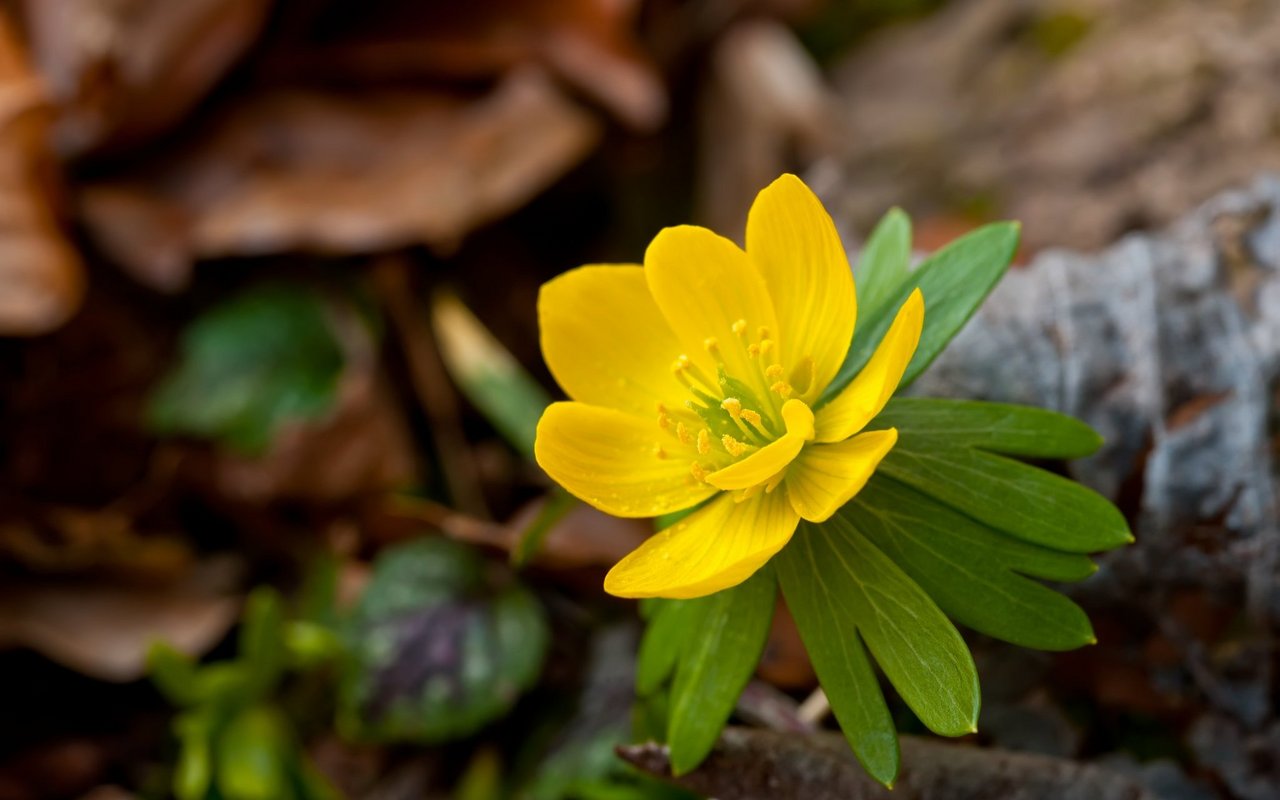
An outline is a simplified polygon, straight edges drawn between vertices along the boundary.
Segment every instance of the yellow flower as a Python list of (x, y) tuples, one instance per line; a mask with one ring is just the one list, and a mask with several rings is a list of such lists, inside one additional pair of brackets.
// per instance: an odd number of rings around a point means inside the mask
[(785, 174), (758, 195), (747, 222), (746, 250), (702, 227), (680, 226), (661, 230), (647, 249), (644, 265), (590, 265), (573, 270), (545, 284), (539, 298), (541, 342), (547, 366), (573, 401), (551, 404), (539, 422), (535, 447), (537, 461), (550, 476), (581, 500), (617, 517), (651, 517), (703, 505), (626, 556), (606, 575), (605, 590), (616, 596), (686, 598), (706, 595), (743, 582), (788, 542), (801, 519), (823, 522), (860, 490), (898, 438), (896, 429), (861, 432), (892, 396), (919, 341), (925, 307), (918, 289), (904, 304), (868, 364), (842, 392), (824, 404), (817, 404), (847, 354), (855, 326), (856, 298), (850, 266), (831, 218), (811, 191), (795, 176)]

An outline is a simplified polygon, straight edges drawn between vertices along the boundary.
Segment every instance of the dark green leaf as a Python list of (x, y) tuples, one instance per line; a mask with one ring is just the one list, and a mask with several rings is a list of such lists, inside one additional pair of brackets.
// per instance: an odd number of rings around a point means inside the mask
[(1133, 540), (1126, 521), (1115, 506), (1097, 493), (1064, 477), (1000, 456), (900, 429), (899, 442), (882, 462), (878, 470), (929, 495), (998, 530), (1025, 541), (1068, 552), (1087, 553), (1111, 549)]
[(889, 302), (860, 317), (855, 338), (840, 371), (824, 393), (824, 400), (833, 397), (853, 379), (866, 363), (890, 326), (899, 308), (915, 288), (919, 287), (923, 293), (925, 308), (924, 328), (915, 354), (908, 366), (900, 385), (909, 385), (933, 360), (963, 326), (1003, 275), (1016, 251), (1019, 235), (1018, 224), (1005, 222), (987, 225), (956, 240), (926, 259), (898, 289)]
[(880, 221), (870, 236), (859, 258), (856, 273), (856, 287), (860, 329), (866, 327), (861, 320), (877, 318), (879, 312), (891, 302), (900, 286), (908, 279), (911, 254), (911, 223), (909, 218), (900, 208), (892, 208)]
[(446, 367), (461, 391), (505, 439), (522, 454), (531, 460), (538, 421), (551, 400), (545, 391), (457, 298), (447, 294), (440, 294), (434, 302), (435, 329)]
[(798, 628), (817, 675), (839, 724), (856, 757), (871, 776), (886, 786), (892, 785), (898, 773), (900, 757), (896, 728), (858, 632), (846, 578), (830, 574), (830, 543), (824, 534), (805, 525), (775, 560), (784, 596)]
[(292, 287), (274, 286), (255, 289), (204, 314), (183, 333), (179, 365), (156, 388), (148, 407), (148, 423), (153, 430), (166, 434), (182, 434), (211, 439), (252, 455), (266, 450), (277, 428), (288, 421), (318, 418), (331, 408), (345, 357), (330, 327), (322, 300), (311, 292)]
[(386, 551), (376, 564), (373, 576), (355, 612), (347, 639), (351, 659), (340, 693), (343, 727), (352, 735), (373, 740), (433, 742), (466, 736), (507, 711), (539, 675), (549, 633), (541, 606), (527, 590), (512, 581), (501, 585), (487, 579), (483, 561), (470, 549), (449, 540), (433, 538), (415, 541)]
[(219, 735), (216, 748), (218, 794), (229, 800), (289, 800), (295, 796), (290, 775), (291, 769), (298, 756), (293, 742), (291, 729), (280, 713), (264, 706), (247, 708), (231, 720)]
[(1039, 408), (1001, 403), (925, 398), (894, 398), (869, 427), (876, 429), (895, 427), (906, 436), (917, 438), (944, 439), (948, 444), (975, 447), (1013, 455), (1037, 458), (1076, 458), (1090, 455), (1102, 445), (1102, 438), (1088, 425), (1067, 415)]
[(1093, 563), (1083, 556), (1050, 550), (1010, 539), (913, 489), (879, 474), (839, 514), (917, 582), (949, 617), (980, 632), (1020, 645), (1045, 650), (1070, 650), (1095, 641), (1088, 619), (1081, 609), (1064, 596), (1017, 573), (1058, 580), (1079, 580), (1093, 573)]
[(662, 600), (649, 611), (648, 623), (639, 648), (636, 678), (636, 693), (642, 696), (650, 694), (659, 688), (673, 672), (689, 635), (698, 628), (698, 616), (704, 605), (695, 601), (679, 600)]
[(673, 774), (681, 775), (696, 767), (709, 753), (732, 712), (743, 689), (754, 672), (766, 642), (776, 600), (776, 583), (771, 570), (767, 566), (740, 585), (690, 603), (702, 607), (697, 613), (697, 634), (686, 641), (678, 663), (673, 687), (667, 736)]

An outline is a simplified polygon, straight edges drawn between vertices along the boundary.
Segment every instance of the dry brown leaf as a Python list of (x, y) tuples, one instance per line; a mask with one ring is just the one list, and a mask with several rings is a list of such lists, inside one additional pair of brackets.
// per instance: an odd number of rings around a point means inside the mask
[(286, 71), (350, 82), (354, 77), (368, 81), (491, 79), (523, 65), (541, 63), (610, 110), (620, 121), (639, 130), (653, 131), (665, 121), (668, 109), (666, 91), (651, 59), (638, 47), (632, 32), (639, 4), (633, 0), (512, 0), (478, 3), (408, 1), (382, 4), (363, 15), (348, 7), (340, 8), (348, 35), (282, 58)]
[(47, 149), (50, 119), (45, 89), (33, 73), (7, 19), (0, 10), (0, 218), (5, 222), (0, 234), (0, 335), (39, 335), (57, 328), (79, 308), (84, 292), (84, 272), (80, 261), (61, 230), (55, 209), (54, 165)]
[(199, 656), (224, 636), (236, 619), (240, 601), (231, 591), (238, 580), (242, 565), (233, 558), (205, 561), (189, 573), (172, 575), (172, 582), (162, 585), (141, 584), (134, 580), (18, 583), (0, 586), (0, 646), (28, 646), (79, 672), (103, 680), (121, 682), (136, 680), (146, 674), (145, 657), (152, 642), (161, 638), (183, 652)]
[(145, 141), (181, 120), (252, 44), (261, 30), (273, 0), (23, 0), (24, 16), (35, 63), (47, 82), (59, 112), (54, 131), (57, 149), (68, 157)]
[(201, 141), (149, 175), (87, 185), (81, 195), (81, 210), (92, 234), (114, 258), (141, 271), (157, 269), (144, 258), (153, 231), (166, 231), (165, 270), (184, 269), (193, 259), (301, 250), (339, 254), (382, 250), (422, 242), (448, 250), (473, 229), (521, 205), (586, 154), (598, 138), (598, 122), (563, 96), (543, 74), (523, 71), (508, 78), (490, 94), (471, 102), (438, 93), (405, 91), (345, 95), (286, 91), (262, 94), (235, 109)]

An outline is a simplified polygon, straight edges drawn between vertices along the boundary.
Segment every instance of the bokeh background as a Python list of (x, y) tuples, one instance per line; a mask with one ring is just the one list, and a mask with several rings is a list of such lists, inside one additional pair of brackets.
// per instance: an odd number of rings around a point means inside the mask
[[(1280, 166), (1280, 4), (1266, 0), (342, 0), (7, 0), (0, 14), (0, 799), (166, 797), (185, 740), (173, 733), (175, 698), (148, 678), (148, 650), (157, 638), (206, 663), (240, 663), (247, 593), (270, 586), (283, 598), (291, 646), (324, 629), (356, 643), (341, 663), (303, 664), (252, 702), (278, 711), (285, 733), (261, 739), (269, 760), (303, 764), (337, 795), (356, 798), (675, 797), (612, 761), (611, 747), (646, 730), (630, 693), (639, 621), (632, 606), (602, 596), (602, 571), (649, 533), (645, 522), (611, 520), (564, 500), (527, 457), (527, 430), (555, 388), (539, 359), (535, 299), (541, 282), (581, 263), (638, 261), (661, 226), (698, 221), (739, 240), (753, 195), (782, 171), (798, 172), (827, 203), (851, 251), (891, 205), (913, 215), (916, 249), (927, 252), (987, 220), (1023, 221), (1022, 270), (1064, 249), (1088, 258), (1139, 232), (1157, 235), (1224, 190), (1255, 185)], [(1142, 532), (1155, 513), (1165, 556), (1196, 567), (1165, 575), (1140, 556), (1116, 563), (1081, 599), (1095, 620), (1100, 646), (1053, 657), (972, 638), (985, 686), (982, 732), (958, 746), (1040, 752), (1063, 766), (1096, 762), (1160, 797), (1280, 797), (1277, 535), (1272, 466), (1279, 326), (1273, 323), (1226, 354), (1259, 376), (1245, 462), (1215, 465), (1249, 480), (1207, 490), (1215, 462), (1152, 493), (1150, 468), (1165, 433), (1190, 426), (1233, 394), (1186, 378), (1125, 428), (1125, 453), (1078, 476), (1114, 497)], [(796, 709), (816, 684), (794, 630), (782, 612), (738, 721), (798, 731), (814, 725)], [(1258, 318), (1256, 291), (1276, 274), (1247, 234), (1269, 209), (1249, 206), (1202, 238), (1230, 279), (1200, 289)], [(454, 689), (402, 718), (387, 710), (442, 675)], [(515, 637), (488, 636), (477, 668), (459, 643), (511, 622)], [(1195, 507), (1178, 506), (1178, 491), (1205, 494)], [(1143, 365), (1116, 367), (1120, 385)], [(1010, 395), (992, 383), (969, 393)], [(901, 707), (903, 731), (920, 728)]]

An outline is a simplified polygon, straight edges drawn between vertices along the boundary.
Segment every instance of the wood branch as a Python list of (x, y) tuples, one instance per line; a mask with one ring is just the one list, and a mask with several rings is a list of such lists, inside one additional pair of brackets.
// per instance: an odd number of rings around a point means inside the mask
[(902, 737), (903, 769), (893, 791), (887, 790), (868, 777), (841, 735), (832, 732), (801, 737), (790, 733), (728, 727), (711, 755), (699, 768), (679, 778), (671, 778), (666, 747), (653, 743), (620, 747), (618, 755), (636, 767), (688, 789), (721, 800), (996, 800), (1143, 800), (1154, 797), (1134, 780), (1099, 767), (1045, 756), (977, 748), (915, 737)]

